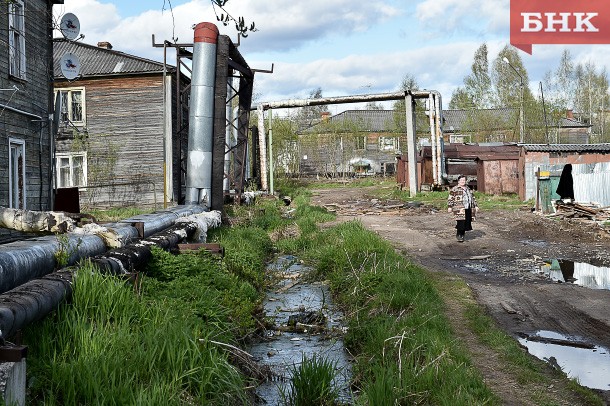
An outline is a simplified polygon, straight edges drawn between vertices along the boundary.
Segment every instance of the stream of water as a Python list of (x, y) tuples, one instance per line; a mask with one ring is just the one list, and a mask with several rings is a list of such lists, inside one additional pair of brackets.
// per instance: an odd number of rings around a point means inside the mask
[[(327, 285), (320, 283), (304, 283), (301, 277), (310, 270), (301, 264), (295, 256), (281, 256), (267, 266), (267, 275), (278, 282), (268, 290), (264, 305), (265, 314), (279, 329), (267, 331), (267, 338), (249, 347), (249, 353), (253, 355), (258, 362), (269, 366), (275, 375), (274, 379), (260, 385), (256, 390), (258, 397), (267, 405), (284, 405), (282, 394), (290, 390), (291, 371), (302, 362), (303, 357), (311, 358), (315, 355), (332, 362), (335, 367), (335, 386), (339, 393), (338, 401), (342, 404), (353, 404), (349, 385), (351, 374), (351, 365), (341, 337), (343, 314), (333, 307)], [(308, 331), (306, 327), (301, 332), (281, 331), (287, 327), (290, 318), (320, 312), (326, 317), (322, 332)]]

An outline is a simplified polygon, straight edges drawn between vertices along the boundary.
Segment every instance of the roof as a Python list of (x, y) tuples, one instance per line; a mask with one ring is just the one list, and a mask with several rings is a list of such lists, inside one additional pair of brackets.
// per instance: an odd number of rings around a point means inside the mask
[(610, 143), (603, 143), (601, 144), (523, 144), (522, 146), (525, 151), (540, 152), (599, 152), (606, 153), (610, 152)]
[[(464, 110), (453, 109), (443, 111), (443, 133), (453, 133), (463, 130), (467, 121), (473, 119), (473, 113), (480, 115), (486, 115), (492, 119), (495, 126), (491, 130), (507, 130), (507, 124), (514, 123), (513, 126), (518, 125), (518, 109), (510, 108), (496, 108), (492, 109)], [(353, 123), (358, 125), (360, 131), (369, 132), (396, 132), (395, 114), (395, 110), (347, 110), (336, 115), (329, 117), (327, 122), (343, 124), (348, 123)], [(562, 118), (559, 126), (563, 128), (586, 128), (590, 126), (582, 123), (574, 119)], [(319, 123), (308, 128), (305, 132), (311, 132), (316, 130)], [(536, 126), (543, 127), (545, 123), (540, 123)]]
[[(154, 61), (117, 51), (103, 48), (87, 44), (81, 42), (71, 41), (61, 38), (54, 39), (54, 77), (59, 79), (63, 78), (60, 67), (61, 57), (67, 53), (72, 53), (78, 56), (81, 64), (80, 74), (84, 77), (107, 76), (127, 75), (157, 73), (163, 73), (163, 63)], [(169, 72), (176, 69), (172, 66), (166, 65)]]
[[(486, 116), (493, 119), (495, 126), (490, 129), (497, 130), (505, 130), (507, 124), (514, 123), (515, 126), (518, 125), (518, 118), (519, 110), (514, 108), (495, 108), (491, 109), (461, 110), (456, 109), (448, 110), (443, 110), (443, 129), (445, 133), (461, 131), (464, 127), (464, 123), (478, 116)], [(587, 128), (591, 125), (584, 124), (576, 120), (563, 117), (557, 122), (553, 123), (549, 122), (548, 125), (553, 127), (570, 128)], [(529, 126), (540, 128), (544, 127), (544, 122), (530, 123), (525, 123)]]
[[(329, 117), (326, 122), (342, 125), (352, 123), (358, 125), (360, 131), (371, 132), (386, 132), (395, 130), (394, 117), (394, 110), (347, 110), (336, 115)], [(309, 128), (313, 129), (322, 123), (319, 123)]]

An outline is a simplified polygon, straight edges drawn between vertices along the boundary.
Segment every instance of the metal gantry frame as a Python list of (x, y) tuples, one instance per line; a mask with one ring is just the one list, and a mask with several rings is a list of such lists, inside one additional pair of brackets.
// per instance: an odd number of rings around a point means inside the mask
[[(212, 172), (212, 193), (211, 210), (221, 210), (226, 198), (234, 194), (235, 199), (239, 202), (246, 186), (248, 166), (248, 157), (249, 123), (255, 71), (249, 67), (235, 45), (227, 35), (219, 35), (217, 45), (214, 108), (214, 122)], [(167, 47), (176, 48), (176, 77), (173, 85), (176, 91), (174, 101), (163, 100), (173, 104), (171, 109), (174, 113), (172, 141), (173, 146), (179, 150), (171, 154), (179, 169), (165, 176), (172, 176), (175, 186), (172, 192), (178, 203), (183, 202), (186, 177), (187, 147), (189, 121), (190, 80), (185, 79), (192, 75), (191, 67), (193, 43), (173, 43), (167, 40), (156, 44), (154, 34), (152, 40), (153, 47), (164, 48), (164, 72), (167, 64)], [(172, 147), (164, 144), (164, 149)]]
[[(266, 160), (267, 148), (265, 137), (264, 111), (269, 110), (269, 124), (272, 124), (271, 115), (272, 109), (301, 107), (322, 105), (382, 101), (405, 100), (408, 165), (410, 194), (414, 197), (417, 193), (419, 184), (417, 174), (417, 158), (415, 104), (416, 99), (427, 99), (429, 104), (430, 125), (432, 150), (434, 159), (433, 166), (434, 185), (441, 185), (443, 181), (444, 171), (442, 116), (442, 105), (441, 94), (434, 90), (408, 90), (400, 92), (331, 97), (311, 99), (298, 99), (260, 103), (251, 109), (258, 111), (258, 126), (260, 145), (261, 187), (273, 194), (273, 173), (271, 165), (272, 129), (269, 127), (269, 169)], [(268, 184), (266, 176), (268, 171), (271, 179)]]

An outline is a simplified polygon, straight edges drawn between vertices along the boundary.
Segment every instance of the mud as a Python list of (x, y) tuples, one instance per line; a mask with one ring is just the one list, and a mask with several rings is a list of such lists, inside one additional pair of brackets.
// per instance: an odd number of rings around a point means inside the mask
[[(438, 208), (413, 204), (389, 210), (377, 209), (384, 203), (367, 195), (367, 188), (344, 188), (340, 190), (319, 190), (313, 194), (312, 203), (332, 208), (338, 215), (337, 222), (356, 220), (391, 243), (414, 262), (431, 271), (455, 273), (466, 281), (480, 304), (484, 306), (502, 329), (515, 338), (534, 335), (540, 331), (551, 331), (566, 337), (576, 337), (594, 346), (610, 348), (610, 294), (608, 289), (591, 288), (555, 280), (540, 269), (554, 259), (590, 264), (605, 269), (610, 267), (610, 234), (594, 222), (582, 219), (566, 219), (548, 218), (532, 212), (530, 206), (508, 211), (503, 210), (481, 211), (473, 226), (474, 230), (466, 233), (466, 242), (456, 242), (453, 218), (446, 211), (446, 207)], [(494, 365), (482, 365), (488, 361), (478, 360), (481, 371), (494, 371)], [(386, 207), (395, 207), (396, 201), (385, 202)], [(506, 397), (515, 391), (505, 388)], [(603, 394), (610, 401), (609, 391)]]

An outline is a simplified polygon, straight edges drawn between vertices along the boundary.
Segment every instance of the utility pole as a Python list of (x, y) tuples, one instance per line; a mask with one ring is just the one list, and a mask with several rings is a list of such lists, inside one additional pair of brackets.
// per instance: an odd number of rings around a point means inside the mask
[(525, 130), (524, 119), (524, 82), (522, 76), (510, 62), (507, 57), (503, 58), (504, 63), (508, 64), (518, 76), (520, 80), (520, 120), (519, 118), (520, 124), (520, 143), (524, 143), (524, 134)]

